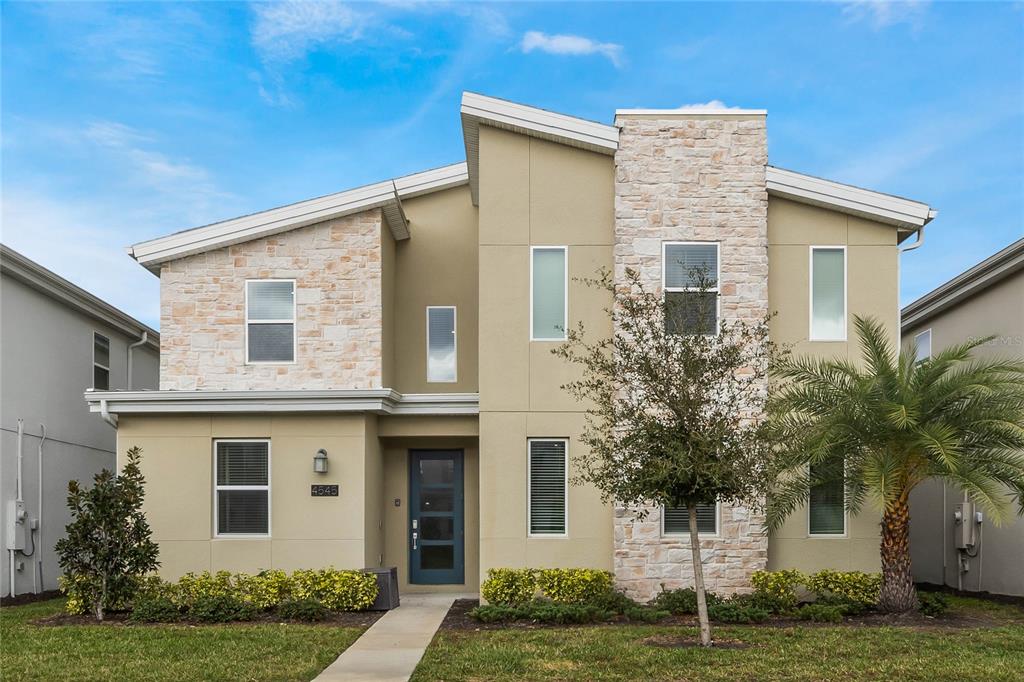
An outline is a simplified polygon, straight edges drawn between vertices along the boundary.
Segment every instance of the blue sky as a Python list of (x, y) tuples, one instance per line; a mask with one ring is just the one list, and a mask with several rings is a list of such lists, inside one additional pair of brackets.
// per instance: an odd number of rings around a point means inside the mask
[(711, 102), (768, 109), (770, 163), (928, 202), (941, 212), (927, 232), (926, 246), (902, 257), (902, 300), (908, 302), (1024, 234), (1024, 12), (1021, 4), (856, 2), (711, 4), (466, 4), (394, 2), (382, 5), (335, 3), (7, 3), (2, 4), (2, 241), (150, 324), (158, 323), (158, 281), (125, 255), (122, 247), (150, 237), (463, 159), (458, 98), (467, 89), (610, 123), (615, 107), (668, 107)]

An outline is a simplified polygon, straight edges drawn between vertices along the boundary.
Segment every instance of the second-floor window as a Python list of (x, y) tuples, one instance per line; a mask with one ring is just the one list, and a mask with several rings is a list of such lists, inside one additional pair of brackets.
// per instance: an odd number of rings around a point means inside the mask
[(109, 390), (110, 360), (110, 343), (109, 338), (94, 332), (93, 341), (93, 376), (92, 387), (96, 390)]
[(557, 341), (566, 339), (567, 291), (567, 247), (558, 247), (536, 246), (531, 248), (531, 317), (530, 322), (531, 340), (540, 341), (552, 340)]
[(931, 329), (928, 329), (915, 335), (914, 340), (916, 351), (916, 361), (919, 362), (930, 359), (932, 354)]
[(713, 335), (718, 333), (719, 244), (714, 242), (666, 242), (663, 246), (663, 285), (665, 300), (665, 323), (667, 332), (678, 334), (698, 334)]
[(457, 378), (456, 315), (456, 308), (452, 306), (427, 306), (427, 382), (455, 382)]
[(246, 282), (246, 362), (251, 363), (292, 363), (295, 359), (296, 332), (295, 327), (295, 282), (291, 280), (251, 280)]
[(810, 273), (811, 277), (810, 308), (810, 341), (846, 341), (846, 252), (844, 247), (811, 247)]

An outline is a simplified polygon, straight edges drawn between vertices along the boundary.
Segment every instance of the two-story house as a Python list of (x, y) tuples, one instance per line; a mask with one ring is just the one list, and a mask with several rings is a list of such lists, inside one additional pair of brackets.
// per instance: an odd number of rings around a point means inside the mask
[[(720, 318), (755, 318), (776, 310), (773, 337), (803, 353), (857, 357), (850, 321), (853, 314), (874, 315), (898, 335), (898, 245), (935, 216), (928, 205), (769, 166), (764, 110), (618, 110), (611, 126), (467, 92), (461, 106), (466, 161), (162, 237), (132, 246), (131, 256), (161, 278), (161, 390), (88, 395), (92, 409), (119, 421), (119, 454), (135, 444), (144, 448), (148, 517), (161, 547), (162, 572), (170, 578), (189, 570), (398, 566), (402, 590), (475, 590), (487, 568), (591, 566), (614, 571), (621, 586), (640, 598), (689, 581), (687, 519), (676, 510), (658, 510), (640, 523), (602, 501), (595, 488), (570, 484), (584, 422), (584, 409), (559, 387), (578, 373), (551, 353), (571, 323), (610, 335), (607, 294), (578, 281), (606, 267), (619, 275), (630, 266), (667, 296), (685, 297), (691, 284), (681, 263), (706, 265), (717, 281)], [(840, 490), (818, 490), (807, 509), (770, 538), (762, 532), (762, 518), (748, 509), (714, 504), (700, 513), (709, 584), (723, 593), (745, 588), (751, 571), (765, 567), (877, 569), (878, 516), (845, 517)]]

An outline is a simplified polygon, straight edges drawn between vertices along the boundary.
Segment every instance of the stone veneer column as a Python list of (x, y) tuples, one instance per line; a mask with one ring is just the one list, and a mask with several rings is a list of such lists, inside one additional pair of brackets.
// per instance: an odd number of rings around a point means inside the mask
[[(663, 241), (708, 241), (720, 243), (720, 278), (721, 314), (724, 319), (760, 320), (768, 311), (767, 212), (768, 200), (765, 179), (767, 156), (765, 114), (761, 112), (667, 110), (656, 112), (620, 112), (615, 118), (621, 134), (615, 160), (615, 274), (620, 281), (627, 267), (639, 271), (646, 286), (660, 290)], [(646, 599), (656, 595), (662, 584), (669, 589), (693, 585), (689, 538), (661, 536), (661, 511), (655, 508), (642, 523), (622, 509), (616, 509), (614, 523), (614, 566), (617, 584), (635, 598)], [(724, 594), (749, 590), (749, 574), (767, 565), (767, 536), (763, 531), (763, 517), (747, 509), (721, 505), (718, 536), (701, 540), (701, 551), (707, 588)]]

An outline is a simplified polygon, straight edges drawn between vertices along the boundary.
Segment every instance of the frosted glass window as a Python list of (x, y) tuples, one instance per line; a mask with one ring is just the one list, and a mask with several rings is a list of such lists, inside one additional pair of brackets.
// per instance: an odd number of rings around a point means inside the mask
[(811, 322), (810, 339), (815, 340), (846, 340), (845, 250), (841, 248), (813, 248), (811, 255)]
[(532, 267), (531, 338), (535, 340), (564, 340), (566, 325), (566, 294), (567, 290), (566, 251), (565, 247), (537, 247), (532, 250)]
[(456, 307), (434, 307), (427, 307), (427, 382), (455, 382), (457, 375), (456, 323)]
[(931, 328), (916, 335), (914, 338), (916, 349), (916, 361), (921, 362), (931, 358), (932, 353), (931, 346)]
[(247, 362), (252, 363), (294, 362), (295, 358), (295, 281), (263, 280), (261, 281), (247, 281), (246, 286), (246, 320)]

